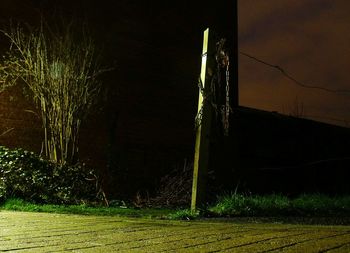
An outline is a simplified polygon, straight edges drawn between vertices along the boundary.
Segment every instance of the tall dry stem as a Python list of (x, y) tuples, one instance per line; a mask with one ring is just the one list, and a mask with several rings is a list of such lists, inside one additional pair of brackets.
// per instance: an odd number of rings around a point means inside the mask
[(11, 46), (0, 69), (0, 83), (15, 83), (18, 79), (23, 80), (33, 95), (34, 100), (41, 111), (44, 134), (44, 146), (46, 157), (62, 164), (75, 162), (77, 158), (79, 130), (81, 124), (99, 94), (101, 83), (97, 77), (104, 71), (96, 58), (95, 45), (91, 38), (86, 32), (85, 26), (72, 23), (62, 26), (61, 30), (55, 33), (44, 27), (43, 22), (38, 29), (29, 28), (25, 29), (21, 26), (11, 26), (10, 30), (2, 32), (10, 39)]

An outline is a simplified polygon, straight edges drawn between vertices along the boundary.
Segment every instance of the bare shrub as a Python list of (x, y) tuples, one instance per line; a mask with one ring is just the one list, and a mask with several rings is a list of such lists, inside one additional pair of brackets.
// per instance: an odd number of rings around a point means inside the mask
[(29, 89), (37, 106), (41, 112), (42, 124), (44, 131), (44, 147), (45, 155), (51, 160), (63, 164), (75, 162), (77, 157), (79, 131), (81, 124), (98, 96), (101, 86), (98, 76), (106, 70), (102, 69), (96, 54), (95, 45), (91, 37), (87, 32), (85, 25), (78, 25), (74, 23), (64, 24), (60, 28), (53, 31), (41, 21), (41, 26), (37, 28), (21, 25), (16, 26), (12, 25), (8, 31), (2, 31), (10, 41), (11, 45), (0, 67), (0, 84), (5, 86), (13, 84), (20, 80), (24, 82)]
[(192, 183), (193, 175), (193, 163), (188, 163), (186, 159), (183, 166), (175, 166), (174, 170), (170, 173), (162, 178), (160, 184), (159, 192), (157, 197), (152, 199), (151, 202), (153, 205), (164, 206), (188, 206), (191, 200)]

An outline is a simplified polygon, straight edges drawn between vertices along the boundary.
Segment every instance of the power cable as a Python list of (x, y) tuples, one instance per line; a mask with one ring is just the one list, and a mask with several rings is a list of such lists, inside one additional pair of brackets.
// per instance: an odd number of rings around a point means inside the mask
[(316, 89), (328, 92), (335, 93), (350, 93), (350, 90), (346, 89), (332, 89), (319, 86), (308, 85), (299, 81), (295, 78), (286, 72), (283, 68), (278, 65), (275, 65), (262, 60), (258, 58), (241, 51), (239, 53), (251, 59), (263, 64), (272, 68), (274, 68), (281, 72), (285, 77), (292, 81), (299, 86), (305, 88), (312, 89)]

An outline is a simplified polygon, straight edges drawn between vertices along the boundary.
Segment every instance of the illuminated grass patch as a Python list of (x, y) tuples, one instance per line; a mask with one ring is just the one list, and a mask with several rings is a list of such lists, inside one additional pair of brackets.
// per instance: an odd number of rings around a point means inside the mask
[(212, 216), (227, 217), (256, 216), (265, 216), (269, 217), (276, 216), (350, 216), (350, 196), (345, 196), (331, 197), (319, 194), (305, 194), (295, 198), (291, 198), (281, 195), (270, 195), (262, 196), (256, 195), (230, 194), (219, 198), (216, 204), (208, 209)]
[(35, 204), (18, 199), (10, 199), (6, 201), (0, 206), (0, 210), (8, 210), (34, 212), (43, 212), (72, 214), (95, 215), (148, 218), (169, 219), (194, 220), (192, 219), (223, 217), (223, 218), (244, 217), (279, 217), (288, 220), (294, 217), (304, 218), (308, 219), (316, 217), (332, 217), (347, 218), (347, 222), (350, 217), (350, 197), (346, 196), (330, 197), (325, 195), (315, 194), (302, 195), (296, 198), (291, 198), (281, 195), (270, 195), (262, 196), (256, 195), (230, 194), (218, 198), (217, 203), (213, 205), (195, 212), (188, 209), (182, 209), (178, 210), (162, 208), (138, 208), (123, 206), (112, 207), (98, 206), (91, 206), (83, 204), (79, 205), (64, 205), (42, 204)]
[(9, 199), (0, 206), (0, 209), (5, 210), (21, 211), (32, 212), (41, 212), (56, 213), (71, 214), (94, 215), (126, 216), (130, 217), (151, 218), (164, 218), (173, 211), (168, 209), (148, 208), (140, 209), (124, 207), (118, 207), (90, 206), (82, 204), (83, 205), (62, 205), (40, 204), (35, 204), (18, 199)]

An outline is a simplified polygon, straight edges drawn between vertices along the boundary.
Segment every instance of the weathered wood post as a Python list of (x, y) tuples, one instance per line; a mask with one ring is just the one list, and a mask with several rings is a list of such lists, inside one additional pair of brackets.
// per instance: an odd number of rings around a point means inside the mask
[[(200, 82), (201, 87), (199, 96), (197, 117), (196, 122), (196, 134), (194, 162), (191, 209), (192, 211), (196, 210), (198, 206), (204, 203), (207, 177), (210, 155), (210, 142), (213, 119), (213, 107), (211, 103), (211, 83), (217, 63), (215, 58), (219, 55), (215, 55), (218, 39), (225, 38), (227, 53), (229, 63), (226, 69), (226, 80), (229, 86), (226, 86), (228, 99), (226, 97), (226, 108), (229, 107), (229, 115), (228, 119), (229, 124), (225, 134), (231, 134), (232, 130), (231, 114), (234, 109), (238, 107), (239, 103), (238, 90), (238, 25), (237, 0), (232, 0), (226, 5), (222, 5), (219, 12), (219, 16), (214, 23), (216, 23), (216, 31), (221, 37), (214, 36), (214, 32), (208, 28), (204, 33)], [(232, 156), (236, 158), (237, 154), (229, 154)], [(235, 147), (233, 152), (237, 151)], [(231, 146), (236, 147), (236, 144)]]
[(213, 65), (214, 57), (208, 57), (209, 55), (214, 53), (213, 48), (215, 51), (215, 42), (212, 38), (208, 27), (204, 32), (202, 56), (201, 70), (199, 84), (200, 88), (198, 104), (198, 110), (196, 120), (196, 135), (195, 148), (194, 161), (193, 180), (192, 191), (191, 210), (195, 210), (199, 204), (203, 202), (205, 195), (206, 178), (209, 161), (209, 156), (210, 134), (212, 119), (212, 108), (207, 99), (208, 92), (209, 92), (211, 76), (213, 75), (213, 69), (210, 68)]

